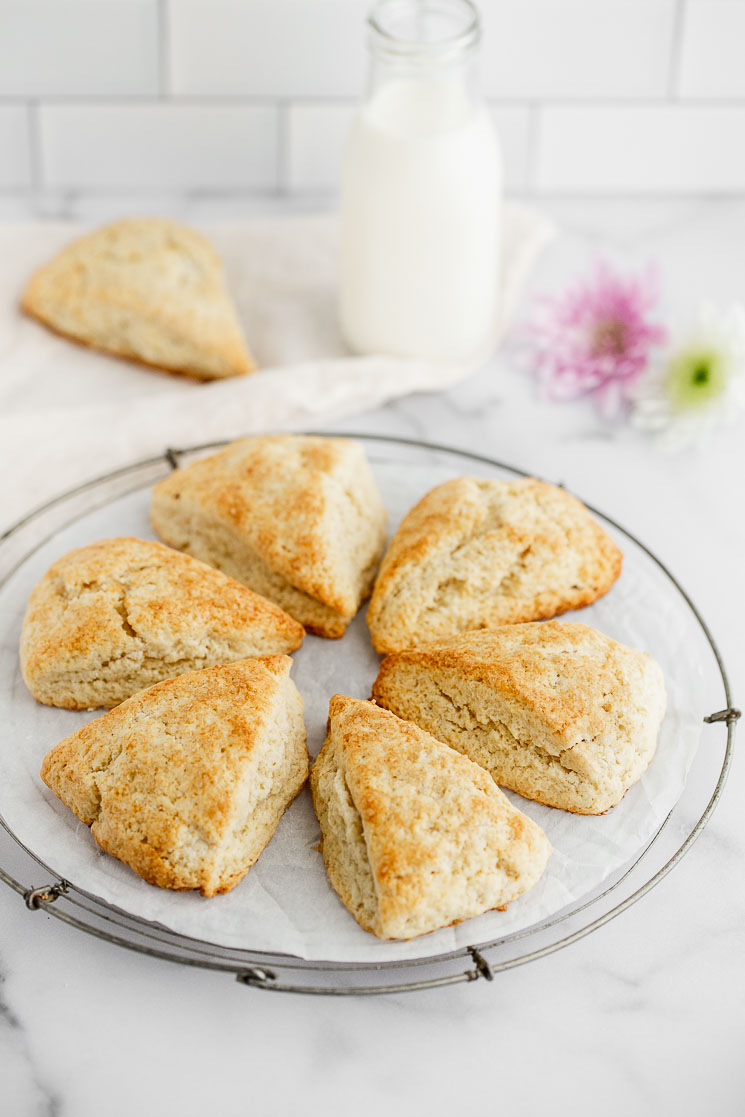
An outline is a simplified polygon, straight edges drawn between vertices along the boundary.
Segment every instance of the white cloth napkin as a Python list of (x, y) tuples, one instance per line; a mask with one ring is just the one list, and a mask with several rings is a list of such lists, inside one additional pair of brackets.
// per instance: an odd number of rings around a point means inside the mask
[[(0, 502), (0, 520), (5, 526), (34, 506), (81, 481), (162, 450), (167, 445), (179, 446), (270, 430), (313, 428), (375, 407), (392, 398), (416, 391), (449, 388), (477, 366), (401, 360), (383, 356), (354, 357), (345, 347), (336, 322), (336, 219), (327, 215), (205, 225), (204, 229), (225, 261), (230, 288), (261, 371), (242, 378), (204, 383), (147, 369), (71, 344), (20, 314), (17, 300), (29, 275), (81, 230), (70, 223), (0, 226), (0, 461), (10, 482)], [(505, 206), (502, 295), (494, 342), (498, 341), (513, 314), (517, 298), (532, 263), (553, 232), (552, 223), (528, 207), (512, 204)]]

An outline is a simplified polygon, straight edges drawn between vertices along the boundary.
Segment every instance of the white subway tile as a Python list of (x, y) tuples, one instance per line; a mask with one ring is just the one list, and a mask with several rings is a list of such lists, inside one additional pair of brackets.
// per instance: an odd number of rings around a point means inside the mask
[(531, 110), (521, 106), (497, 106), (491, 110), (501, 145), (503, 158), (505, 188), (509, 193), (524, 190), (528, 184), (530, 150)]
[(671, 105), (610, 107), (548, 106), (540, 110), (538, 135), (536, 188), (541, 191), (618, 193), (695, 192), (731, 192), (745, 189), (745, 107), (700, 107)]
[(158, 91), (158, 33), (157, 0), (0, 0), (0, 94), (33, 97), (63, 95), (150, 95)]
[(679, 72), (679, 92), (682, 97), (703, 98), (745, 98), (745, 2), (741, 0), (689, 0), (684, 9), (683, 31)]
[(24, 106), (0, 106), (0, 189), (22, 189), (31, 185), (31, 174), (29, 132), (28, 109)]
[[(288, 187), (290, 191), (335, 192), (338, 188), (344, 142), (355, 111), (353, 105), (305, 104), (292, 106), (288, 113)], [(529, 133), (529, 110), (524, 107), (509, 106), (491, 108), (503, 151), (506, 189), (513, 191), (522, 189), (527, 185)]]
[(344, 143), (355, 112), (354, 105), (307, 104), (293, 106), (288, 110), (287, 153), (287, 185), (290, 191), (334, 192), (338, 189)]
[(206, 0), (169, 0), (171, 93), (177, 94), (284, 97), (307, 96), (356, 96), (363, 90), (367, 68), (364, 21), (372, 0)]
[(47, 188), (217, 190), (246, 189), (273, 189), (276, 185), (277, 141), (277, 110), (270, 107), (231, 105), (178, 105), (158, 103), (83, 105), (43, 105), (40, 110), (43, 182)]
[(638, 98), (664, 96), (669, 79), (676, 0), (480, 0), (484, 32), (481, 69), (484, 88), (490, 96), (502, 98), (582, 98), (603, 97)]
[(38, 217), (38, 211), (33, 197), (27, 192), (0, 194), (0, 222), (24, 222), (33, 220)]

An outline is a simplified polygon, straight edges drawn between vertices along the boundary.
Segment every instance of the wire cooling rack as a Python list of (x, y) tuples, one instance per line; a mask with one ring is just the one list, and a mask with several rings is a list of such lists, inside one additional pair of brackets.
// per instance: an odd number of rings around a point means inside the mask
[[(721, 686), (722, 708), (700, 716), (709, 725), (682, 796), (637, 857), (599, 889), (551, 919), (493, 941), (476, 943), (452, 952), (420, 959), (382, 963), (309, 962), (289, 955), (230, 948), (178, 934), (111, 905), (72, 884), (27, 848), (0, 815), (0, 878), (35, 912), (41, 911), (109, 943), (163, 960), (233, 975), (239, 982), (252, 987), (276, 991), (328, 995), (368, 995), (413, 991), (483, 980), (492, 981), (496, 974), (543, 957), (576, 942), (624, 912), (659, 884), (687, 853), (706, 826), (720, 798), (732, 759), (736, 723), (741, 713), (734, 707), (725, 665), (710, 630), (688, 595), (663, 563), (633, 534), (589, 504), (593, 514), (634, 543), (658, 566), (680, 595), (681, 605), (692, 612), (711, 655), (709, 665), (717, 691)], [(34, 510), (0, 536), (0, 589), (39, 548), (78, 519), (122, 496), (149, 487), (188, 456), (225, 445), (223, 441), (180, 449), (166, 448), (162, 454), (109, 473), (77, 487)], [(432, 461), (476, 463), (523, 477), (527, 473), (492, 458), (442, 445), (394, 436), (349, 434), (371, 451), (386, 446), (404, 455), (408, 449), (431, 455)]]

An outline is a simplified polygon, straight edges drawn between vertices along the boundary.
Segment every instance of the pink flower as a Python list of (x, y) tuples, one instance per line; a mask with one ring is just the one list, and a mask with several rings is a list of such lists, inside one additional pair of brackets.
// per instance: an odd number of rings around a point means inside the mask
[(531, 344), (538, 376), (545, 397), (559, 402), (591, 393), (601, 413), (609, 417), (617, 415), (629, 405), (632, 387), (647, 368), (651, 349), (667, 340), (664, 327), (652, 319), (651, 312), (657, 300), (657, 285), (651, 269), (639, 277), (624, 277), (613, 272), (608, 264), (599, 261), (593, 275), (558, 297), (545, 297), (538, 303), (532, 323)]

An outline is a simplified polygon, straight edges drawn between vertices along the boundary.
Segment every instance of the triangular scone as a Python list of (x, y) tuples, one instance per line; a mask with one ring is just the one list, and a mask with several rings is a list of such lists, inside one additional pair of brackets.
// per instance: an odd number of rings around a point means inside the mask
[(151, 523), (165, 541), (211, 564), (280, 605), (311, 632), (326, 637), (340, 637), (370, 591), (385, 538), (386, 511), (361, 446), (347, 439), (292, 435), (251, 437), (232, 443), (216, 454), (177, 470), (153, 488)]
[(221, 261), (211, 244), (197, 232), (172, 220), (136, 218), (118, 221), (73, 241), (32, 277), (22, 297), (22, 309), (45, 324), (75, 341), (156, 367), (203, 379), (221, 378), (245, 374), (255, 368), (225, 284)]
[(367, 616), (375, 648), (380, 652), (390, 652), (470, 630), (541, 619), (589, 604), (606, 592), (620, 574), (622, 553), (579, 501), (559, 487), (537, 480), (500, 481), (461, 477), (432, 489), (403, 519), (381, 563)]
[(146, 687), (184, 672), (256, 656), (290, 652), (301, 646), (304, 628), (274, 604), (211, 567), (162, 544), (133, 538), (106, 539), (68, 553), (54, 563), (31, 593), (23, 626), (20, 650), (22, 675), (33, 696), (45, 704), (76, 709), (113, 706)]
[(420, 729), (369, 702), (336, 695), (330, 703), (327, 739), (310, 772), (313, 801), (322, 829), (322, 851), (331, 885), (361, 925), (381, 938), (408, 939), (506, 905), (533, 886), (543, 872), (551, 849), (541, 828), (512, 805), (485, 771)]
[(308, 772), (302, 699), (290, 677), (291, 659), (274, 655), (182, 675), (140, 693), (67, 737), (46, 755), (40, 773), (45, 783), (90, 829), (99, 845), (150, 883), (167, 889), (199, 889), (205, 897), (228, 891), (239, 882), (268, 843), (284, 811), (305, 783)]
[(653, 756), (667, 701), (661, 669), (648, 654), (620, 644), (584, 624), (553, 622), (504, 626), (492, 631), (474, 632), (387, 656), (372, 690), (379, 704), (421, 726), (489, 771), (497, 783), (544, 804), (582, 814), (601, 814), (620, 801), (628, 788), (643, 774)]

